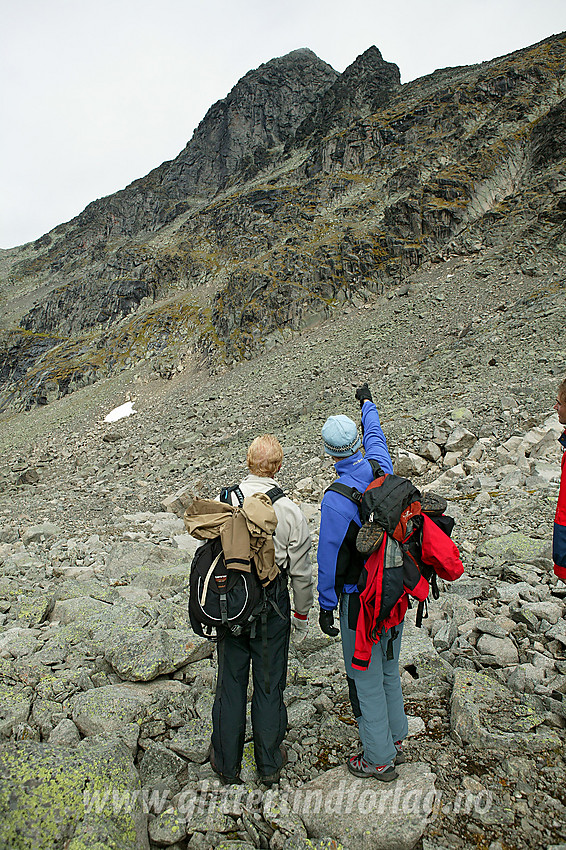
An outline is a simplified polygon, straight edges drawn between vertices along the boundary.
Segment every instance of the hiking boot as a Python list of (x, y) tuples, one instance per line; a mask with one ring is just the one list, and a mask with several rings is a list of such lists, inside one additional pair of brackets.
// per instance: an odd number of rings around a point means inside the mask
[(347, 763), (348, 770), (353, 776), (364, 778), (374, 777), (380, 781), (389, 782), (398, 778), (398, 773), (395, 771), (393, 762), (385, 765), (379, 765), (371, 764), (364, 758), (363, 753), (350, 758)]
[(288, 762), (288, 753), (286, 748), (284, 745), (280, 745), (280, 750), (282, 758), (282, 763), (279, 769), (277, 769), (273, 774), (263, 775), (259, 774), (260, 782), (268, 786), (269, 786), (279, 783), (281, 772)]
[(368, 521), (362, 524), (358, 531), (356, 538), (356, 548), (358, 552), (367, 557), (378, 549), (383, 539), (384, 533), (383, 528), (376, 523)]
[(222, 784), (226, 785), (239, 784), (243, 784), (238, 773), (234, 777), (230, 777), (224, 774), (217, 768), (215, 760), (214, 751), (211, 746), (209, 753), (209, 759), (210, 765), (213, 771), (221, 780)]
[(421, 496), (421, 511), (431, 516), (436, 516), (444, 514), (447, 508), (447, 501), (443, 497), (430, 492), (423, 492)]
[(406, 763), (406, 758), (403, 750), (402, 741), (396, 741), (394, 744), (397, 751), (394, 761), (394, 765), (398, 765)]

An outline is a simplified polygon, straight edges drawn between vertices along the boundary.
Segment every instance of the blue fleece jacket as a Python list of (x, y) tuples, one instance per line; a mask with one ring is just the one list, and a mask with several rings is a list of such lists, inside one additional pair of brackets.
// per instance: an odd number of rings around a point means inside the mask
[[(341, 591), (352, 592), (356, 589), (357, 571), (356, 563), (361, 564), (360, 558), (355, 549), (355, 535), (361, 523), (357, 505), (345, 496), (333, 491), (327, 491), (324, 495), (321, 506), (321, 522), (317, 557), (318, 565), (318, 590), (320, 607), (326, 610), (332, 610), (338, 605), (338, 595)], [(374, 477), (368, 458), (376, 459), (385, 473), (393, 473), (393, 467), (377, 409), (373, 402), (365, 401), (362, 408), (363, 442), (365, 458), (360, 451), (337, 462), (335, 468), (340, 482), (363, 492)]]

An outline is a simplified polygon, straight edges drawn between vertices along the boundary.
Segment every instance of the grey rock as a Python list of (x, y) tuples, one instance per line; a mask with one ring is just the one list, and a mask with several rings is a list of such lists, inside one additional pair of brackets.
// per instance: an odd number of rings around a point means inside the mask
[(448, 436), (445, 445), (445, 450), (448, 452), (460, 452), (473, 447), (477, 440), (476, 436), (467, 429), (462, 426), (457, 426)]
[(487, 591), (491, 590), (493, 583), (486, 579), (482, 578), (474, 578), (468, 579), (464, 577), (456, 581), (445, 585), (445, 591), (452, 597), (460, 597), (469, 601), (477, 600)]
[(442, 687), (449, 679), (451, 675), (450, 669), (439, 655), (430, 638), (414, 625), (412, 617), (406, 617), (402, 639), (399, 663), (401, 671), (406, 670), (409, 674), (409, 678), (405, 677), (405, 689), (407, 693), (433, 693), (435, 688)]
[(186, 818), (173, 808), (168, 808), (149, 820), (149, 836), (152, 842), (160, 846), (169, 846), (183, 840), (187, 835), (187, 831)]
[(520, 600), (531, 601), (539, 601), (540, 597), (540, 590), (525, 582), (518, 582), (515, 584), (511, 584), (504, 582), (499, 582), (496, 589), (499, 597), (503, 602), (516, 603), (516, 611), (521, 608)]
[(178, 785), (178, 781), (187, 767), (186, 761), (161, 743), (150, 740), (140, 761), (140, 779), (144, 787), (169, 787), (177, 791), (181, 789)]
[(566, 624), (563, 619), (545, 633), (545, 637), (548, 639), (553, 639), (558, 641), (564, 646), (566, 646)]
[(342, 721), (334, 716), (330, 716), (323, 719), (318, 733), (320, 740), (331, 746), (335, 746), (339, 744), (347, 746), (354, 746), (359, 739), (358, 734), (357, 725), (346, 723)]
[(206, 808), (204, 813), (196, 808), (188, 811), (186, 819), (187, 830), (187, 834), (191, 835), (197, 832), (206, 832), (227, 833), (234, 829), (234, 820), (223, 812), (220, 804), (210, 804)]
[(12, 607), (16, 615), (16, 622), (20, 625), (29, 627), (42, 624), (53, 608), (54, 602), (54, 598), (48, 594), (42, 593), (38, 595), (28, 596), (20, 601)]
[(284, 837), (295, 836), (303, 839), (307, 839), (307, 832), (304, 824), (299, 815), (293, 811), (292, 802), (286, 794), (275, 791), (264, 797), (263, 801), (262, 810), (263, 817), (273, 830), (278, 830)]
[(288, 723), (290, 728), (303, 728), (307, 726), (309, 722), (316, 714), (316, 708), (312, 703), (305, 700), (298, 700), (288, 707)]
[(31, 717), (34, 723), (39, 729), (44, 740), (49, 738), (52, 731), (58, 724), (62, 718), (61, 704), (55, 700), (36, 698), (32, 707)]
[(34, 526), (24, 529), (22, 536), (22, 541), (26, 546), (33, 542), (43, 542), (48, 540), (61, 533), (59, 528), (53, 523), (46, 522), (40, 525)]
[(83, 735), (93, 735), (102, 732), (114, 731), (132, 722), (141, 721), (145, 716), (148, 707), (151, 702), (151, 693), (132, 687), (128, 684), (121, 685), (110, 685), (80, 693), (75, 697), (73, 702), (72, 719)]
[(548, 544), (543, 541), (532, 538), (522, 532), (512, 532), (497, 538), (483, 542), (480, 548), (480, 553), (489, 555), (493, 557), (500, 556), (506, 556), (515, 561), (519, 561), (525, 563), (531, 563), (545, 556)]
[(19, 538), (18, 531), (14, 528), (7, 526), (5, 527), (0, 527), (0, 543), (15, 543)]
[(427, 463), (422, 457), (404, 449), (397, 449), (394, 458), (394, 465), (395, 473), (400, 476), (409, 478), (423, 474), (427, 468)]
[(513, 603), (510, 607), (510, 615), (513, 620), (518, 623), (522, 623), (527, 626), (528, 629), (534, 632), (538, 632), (539, 628), (539, 620), (533, 611), (519, 603)]
[[(382, 783), (372, 783), (371, 788), (361, 780), (352, 779), (344, 766), (327, 771), (316, 779), (302, 786), (300, 798), (297, 803), (303, 803), (298, 812), (310, 836), (317, 838), (331, 835), (346, 847), (363, 847), (369, 850), (392, 850), (399, 847), (413, 847), (422, 835), (427, 825), (433, 805), (435, 793), (434, 786), (435, 777), (424, 763), (415, 763), (398, 766), (399, 777), (393, 790)], [(410, 805), (396, 804), (394, 799), (411, 801)]]
[(518, 663), (519, 659), (517, 648), (511, 639), (507, 637), (503, 638), (495, 637), (493, 635), (483, 634), (477, 642), (476, 647), (478, 651), (482, 654), (482, 662), (495, 666), (501, 667), (510, 666)]
[(50, 744), (54, 744), (62, 746), (72, 746), (80, 741), (80, 734), (78, 729), (71, 719), (65, 718), (58, 723), (53, 729), (49, 735), (48, 741)]
[(522, 605), (522, 610), (527, 609), (539, 619), (543, 619), (555, 626), (561, 620), (562, 616), (563, 606), (557, 603), (547, 601), (549, 602), (527, 602)]
[(458, 625), (452, 620), (445, 623), (440, 630), (435, 633), (433, 640), (434, 646), (438, 651), (450, 649), (450, 648), (458, 636)]
[(499, 489), (504, 491), (522, 487), (525, 483), (525, 474), (518, 469), (515, 469), (505, 475), (499, 484)]
[(6, 738), (10, 736), (17, 725), (26, 722), (29, 716), (32, 702), (32, 692), (31, 688), (20, 685), (7, 685), (0, 682), (0, 737)]
[(436, 463), (440, 459), (442, 455), (441, 450), (438, 445), (434, 442), (429, 440), (419, 448), (419, 454), (426, 459), (434, 463)]
[(123, 680), (134, 682), (146, 682), (165, 674), (172, 673), (179, 668), (193, 661), (198, 661), (210, 653), (210, 642), (196, 636), (191, 632), (179, 632), (175, 630), (133, 628), (129, 630), (116, 630), (104, 642), (104, 656)]
[(36, 630), (15, 627), (0, 633), (0, 656), (5, 658), (10, 657), (19, 657), (28, 655), (34, 652), (38, 643), (38, 636), (39, 632)]
[(473, 623), (475, 629), (476, 629), (483, 634), (491, 635), (496, 638), (503, 639), (507, 637), (507, 634), (504, 628), (498, 623), (486, 618), (478, 617)]
[(140, 610), (125, 603), (115, 605), (89, 596), (83, 596), (56, 601), (49, 619), (53, 621), (59, 621), (64, 624), (77, 623), (93, 632), (100, 628), (105, 632), (116, 623), (123, 625), (143, 625), (148, 621), (148, 617)]

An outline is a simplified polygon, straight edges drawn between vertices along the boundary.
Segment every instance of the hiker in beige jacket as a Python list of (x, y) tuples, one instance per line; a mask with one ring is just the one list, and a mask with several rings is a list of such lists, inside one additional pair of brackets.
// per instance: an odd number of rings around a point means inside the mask
[[(278, 521), (274, 534), (275, 561), (280, 570), (279, 577), (270, 584), (267, 592), (273, 603), (269, 608), (266, 624), (266, 635), (261, 634), (263, 626), (258, 620), (256, 629), (236, 636), (229, 632), (218, 643), (218, 670), (217, 687), (213, 711), (213, 729), (210, 759), (212, 767), (225, 783), (238, 782), (245, 738), (247, 692), (250, 662), (252, 667), (253, 691), (251, 710), (255, 760), (260, 780), (269, 786), (279, 781), (281, 769), (287, 761), (286, 751), (282, 744), (287, 725), (287, 713), (283, 698), (286, 679), (291, 622), (295, 631), (304, 633), (308, 625), (307, 617), (313, 602), (313, 579), (309, 553), (311, 542), (306, 520), (299, 507), (284, 495), (272, 504)], [(248, 449), (247, 463), (251, 473), (240, 482), (239, 487), (244, 498), (260, 493), (266, 493), (278, 484), (273, 478), (282, 466), (283, 452), (279, 442), (273, 435), (264, 435), (255, 439)], [(294, 611), (291, 618), (288, 578), (293, 592)], [(232, 501), (236, 507), (238, 500), (234, 493)]]

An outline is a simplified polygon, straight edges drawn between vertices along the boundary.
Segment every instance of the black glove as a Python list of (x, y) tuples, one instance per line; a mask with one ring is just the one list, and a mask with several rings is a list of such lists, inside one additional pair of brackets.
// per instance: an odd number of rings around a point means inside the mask
[(355, 397), (360, 403), (361, 408), (365, 400), (373, 401), (373, 399), (367, 383), (367, 382), (360, 387), (355, 391)]
[(322, 632), (331, 637), (336, 637), (339, 633), (339, 629), (333, 626), (334, 619), (333, 612), (328, 610), (320, 609), (319, 618), (319, 625)]

